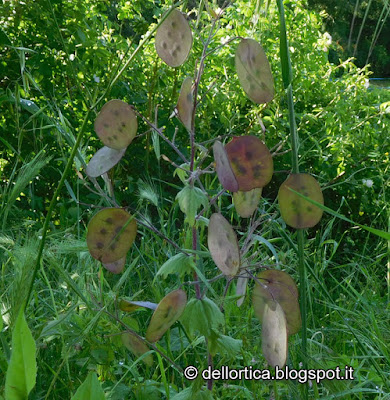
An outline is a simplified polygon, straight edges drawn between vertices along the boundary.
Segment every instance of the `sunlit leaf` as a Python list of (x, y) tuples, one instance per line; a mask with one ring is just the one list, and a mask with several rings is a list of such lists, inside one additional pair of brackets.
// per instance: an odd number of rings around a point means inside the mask
[(281, 215), (286, 224), (296, 229), (309, 228), (315, 226), (320, 220), (323, 213), (322, 209), (310, 203), (289, 189), (290, 188), (319, 203), (322, 204), (324, 203), (323, 195), (320, 187), (315, 178), (308, 174), (301, 173), (299, 174), (291, 174), (283, 184), (279, 187), (278, 199)]
[(269, 63), (265, 53), (261, 45), (252, 39), (242, 39), (236, 50), (235, 63), (237, 74), (240, 82), (245, 92), (250, 99), (258, 104), (270, 102), (274, 96), (274, 88), (273, 79)]
[(162, 23), (156, 32), (155, 45), (157, 53), (162, 60), (168, 65), (172, 67), (177, 67), (184, 63), (188, 56), (192, 46), (192, 41), (193, 41), (191, 29), (186, 19), (182, 13), (175, 9), (171, 13)]
[(240, 253), (236, 234), (227, 220), (219, 213), (215, 213), (210, 216), (208, 231), (208, 247), (213, 260), (222, 273), (228, 276), (235, 276), (240, 266)]
[(136, 236), (137, 226), (135, 219), (128, 213), (124, 210), (119, 208), (106, 208), (95, 214), (88, 224), (87, 241), (88, 248), (92, 257), (100, 261), (104, 264), (110, 264), (124, 257), (130, 248)]
[(125, 149), (132, 141), (136, 135), (138, 127), (137, 118), (135, 113), (130, 105), (118, 99), (114, 99), (105, 104), (100, 111), (95, 121), (94, 127), (98, 136), (105, 146), (118, 150)]
[(105, 146), (97, 151), (89, 162), (86, 169), (86, 174), (92, 177), (97, 177), (107, 172), (112, 168), (120, 161), (124, 154), (127, 148), (124, 148), (119, 150), (113, 149)]
[(177, 109), (178, 117), (189, 132), (191, 129), (193, 108), (193, 100), (192, 85), (193, 81), (192, 77), (187, 77), (182, 84), (180, 93), (178, 101), (176, 108)]
[(238, 214), (243, 218), (249, 218), (258, 207), (262, 192), (262, 188), (256, 188), (246, 192), (240, 191), (233, 193), (233, 200), (234, 206)]
[(269, 183), (272, 177), (273, 171), (273, 162), (271, 154), (265, 144), (255, 136), (248, 135), (246, 136), (234, 137), (225, 147), (232, 170), (238, 182), (240, 192), (241, 191), (248, 191), (257, 188), (263, 187)]
[(187, 297), (186, 292), (181, 289), (171, 292), (162, 299), (154, 312), (146, 332), (146, 339), (150, 342), (154, 342), (158, 341), (169, 328), (179, 319), (183, 312), (187, 303)]

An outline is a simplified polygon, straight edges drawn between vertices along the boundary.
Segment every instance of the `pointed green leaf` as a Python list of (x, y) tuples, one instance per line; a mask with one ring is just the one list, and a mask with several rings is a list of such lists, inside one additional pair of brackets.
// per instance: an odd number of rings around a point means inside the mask
[(74, 395), (71, 400), (105, 400), (104, 392), (98, 379), (96, 373), (91, 371), (85, 380)]
[(217, 305), (213, 301), (206, 297), (199, 299), (194, 298), (189, 301), (182, 315), (181, 320), (187, 331), (192, 335), (197, 331), (202, 335), (206, 337), (210, 337), (212, 333), (212, 330), (219, 331), (224, 323), (224, 316)]
[(169, 328), (179, 319), (183, 312), (187, 303), (187, 297), (186, 292), (181, 289), (171, 292), (162, 299), (158, 305), (152, 317), (145, 336), (149, 342), (154, 342), (158, 341)]
[(170, 258), (161, 266), (156, 275), (157, 276), (161, 275), (164, 279), (168, 277), (169, 274), (178, 274), (181, 278), (187, 273), (191, 272), (193, 268), (194, 264), (193, 257), (190, 257), (182, 253), (180, 253)]
[(186, 220), (192, 227), (195, 223), (195, 217), (197, 213), (198, 208), (202, 205), (207, 208), (208, 204), (208, 199), (206, 194), (202, 192), (202, 190), (196, 187), (192, 187), (187, 185), (176, 195), (176, 200), (178, 200), (181, 211), (186, 215)]
[(36, 383), (37, 366), (36, 363), (36, 347), (35, 342), (26, 321), (23, 308), (21, 308), (15, 323), (12, 334), (12, 352), (6, 375), (5, 390), (5, 396), (6, 400), (23, 400), (27, 399), (29, 394), (34, 387)]

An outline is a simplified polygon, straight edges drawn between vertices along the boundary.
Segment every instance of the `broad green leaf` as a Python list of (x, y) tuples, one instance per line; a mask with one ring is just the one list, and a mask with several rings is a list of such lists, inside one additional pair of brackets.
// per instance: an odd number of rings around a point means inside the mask
[(196, 187), (192, 187), (187, 185), (176, 195), (176, 200), (178, 200), (181, 211), (186, 215), (186, 219), (190, 226), (194, 226), (195, 222), (195, 217), (198, 209), (202, 204), (205, 209), (208, 205), (208, 199), (206, 194), (202, 192), (202, 190)]
[(188, 178), (189, 172), (189, 165), (185, 163), (180, 165), (181, 168), (176, 168), (174, 171), (173, 176), (175, 176), (177, 175), (183, 184), (186, 184)]
[(132, 312), (139, 308), (146, 308), (154, 310), (156, 310), (157, 306), (157, 304), (152, 302), (144, 301), (131, 301), (123, 299), (122, 298), (119, 302), (119, 306), (118, 304), (120, 310), (126, 312)]
[(169, 274), (178, 274), (181, 278), (187, 273), (192, 272), (194, 264), (193, 257), (190, 257), (182, 253), (180, 253), (170, 258), (161, 266), (156, 275), (157, 276), (162, 276), (164, 279), (168, 277)]
[(125, 257), (135, 238), (137, 229), (137, 225), (135, 219), (123, 209), (117, 208), (107, 208), (100, 211), (92, 217), (88, 225), (88, 230), (86, 239), (90, 255), (104, 264), (110, 264)]
[(114, 99), (106, 103), (102, 108), (95, 121), (94, 127), (98, 136), (105, 146), (118, 150), (127, 148), (136, 135), (138, 127), (137, 118), (135, 113), (130, 105), (120, 100)]
[(214, 399), (211, 392), (209, 390), (205, 389), (196, 389), (197, 385), (196, 385), (189, 387), (181, 391), (172, 397), (171, 396), (171, 400), (212, 400)]
[(34, 387), (36, 383), (37, 366), (36, 363), (36, 347), (35, 342), (26, 321), (23, 308), (21, 308), (15, 323), (12, 334), (12, 352), (6, 375), (5, 388), (5, 396), (6, 400), (23, 400), (27, 399), (29, 394)]
[(192, 335), (197, 331), (206, 338), (212, 336), (212, 330), (219, 331), (221, 326), (224, 325), (224, 316), (217, 305), (213, 301), (206, 297), (199, 299), (194, 298), (189, 301), (182, 315), (181, 320), (187, 331)]
[(89, 162), (85, 171), (88, 176), (93, 177), (97, 177), (102, 175), (107, 172), (112, 168), (120, 161), (124, 154), (127, 148), (125, 148), (118, 150), (105, 146), (96, 152)]
[(301, 318), (300, 309), (298, 301), (298, 290), (296, 284), (289, 274), (283, 271), (277, 270), (264, 270), (257, 275), (258, 282), (256, 282), (253, 291), (253, 303), (255, 314), (261, 322), (263, 319), (265, 306), (270, 300), (277, 302), (282, 308), (285, 314), (288, 332), (289, 336), (296, 333), (301, 329)]
[(211, 338), (209, 338), (208, 346), (210, 353), (214, 356), (217, 354), (221, 354), (221, 356), (224, 356), (230, 359), (235, 359), (237, 355), (241, 353), (242, 347), (242, 340), (232, 338), (232, 337), (224, 335), (218, 332), (213, 331), (213, 334)]
[(157, 30), (155, 40), (155, 47), (158, 55), (166, 64), (172, 67), (177, 67), (184, 63), (188, 56), (192, 46), (192, 41), (193, 41), (191, 29), (186, 19), (182, 13), (175, 9), (171, 13), (161, 24)]
[(324, 202), (323, 195), (320, 186), (315, 178), (308, 174), (302, 173), (297, 174), (291, 174), (282, 184), (279, 189), (278, 195), (278, 199), (281, 215), (286, 224), (297, 229), (309, 228), (315, 226), (320, 220), (323, 213), (322, 209), (310, 203), (289, 189), (292, 189), (312, 199), (321, 204)]
[(237, 273), (240, 266), (240, 252), (236, 235), (233, 229), (227, 220), (219, 213), (215, 213), (210, 216), (208, 231), (208, 247), (214, 262), (221, 271), (224, 274), (228, 276), (235, 276)]
[(182, 84), (178, 102), (176, 107), (179, 120), (181, 121), (188, 131), (190, 131), (192, 123), (193, 104), (193, 96), (192, 89), (193, 77), (187, 77)]
[(124, 332), (121, 336), (122, 342), (125, 347), (129, 350), (138, 358), (142, 357), (142, 361), (148, 366), (151, 367), (153, 364), (153, 357), (151, 353), (143, 357), (142, 356), (150, 350), (144, 341), (143, 341), (133, 334), (129, 332)]
[(105, 400), (105, 395), (100, 383), (97, 377), (96, 373), (91, 371), (85, 380), (75, 393), (71, 400)]
[(181, 289), (177, 289), (167, 295), (161, 300), (151, 318), (145, 337), (150, 342), (154, 342), (158, 341), (171, 326), (179, 319), (183, 312), (187, 303), (187, 296), (185, 291)]
[(273, 171), (273, 161), (272, 156), (267, 147), (259, 138), (249, 135), (244, 136), (234, 137), (225, 147), (228, 158), (234, 174), (237, 180), (240, 191), (249, 191), (255, 188), (259, 188), (263, 187), (269, 183), (272, 177)]
[(256, 103), (260, 104), (270, 102), (274, 96), (274, 88), (273, 79), (269, 63), (265, 53), (263, 49), (259, 43), (252, 39), (242, 39), (237, 48), (235, 56), (235, 64), (238, 77), (242, 87), (249, 98)]
[(232, 169), (225, 149), (221, 142), (217, 140), (213, 146), (213, 153), (216, 166), (216, 171), (220, 182), (222, 186), (225, 190), (229, 190), (231, 192), (237, 192), (239, 187), (237, 180), (234, 174)]
[(242, 191), (238, 191), (233, 194), (233, 203), (236, 210), (239, 215), (243, 218), (249, 218), (254, 212), (258, 207), (262, 192), (262, 188), (255, 188), (247, 192)]
[(288, 344), (287, 337), (287, 328), (285, 315), (281, 306), (277, 302), (270, 300), (265, 304), (262, 323), (262, 348), (263, 354), (268, 363), (273, 367), (279, 366), (280, 369), (285, 365), (287, 358), (287, 348)]

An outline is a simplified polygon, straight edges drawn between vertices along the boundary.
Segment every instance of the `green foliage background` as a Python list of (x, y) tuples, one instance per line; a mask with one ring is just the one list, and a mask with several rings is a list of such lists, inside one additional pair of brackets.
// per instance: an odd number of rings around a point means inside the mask
[[(87, 110), (103, 94), (105, 101), (116, 97), (135, 105), (141, 113), (153, 120), (158, 105), (158, 124), (170, 138), (178, 127), (176, 143), (188, 155), (188, 134), (172, 115), (183, 77), (193, 74), (203, 47), (198, 35), (205, 38), (210, 24), (206, 14), (198, 15), (199, 1), (183, 2), (196, 35), (189, 61), (176, 70), (168, 67), (157, 57), (152, 38), (106, 94), (105, 90), (126, 60), (172, 2), (164, 1), (48, 1), (3, 2), (0, 12), (0, 213), (1, 309), (6, 327), (1, 334), (0, 370), (6, 372), (10, 349), (10, 333), (25, 292), (47, 208)], [(105, 205), (102, 199), (87, 188), (83, 166), (101, 145), (94, 132), (92, 117), (72, 172), (58, 200), (47, 246), (28, 317), (38, 348), (38, 376), (33, 398), (70, 398), (88, 375), (89, 368), (97, 370), (108, 398), (168, 398), (189, 384), (167, 365), (152, 369), (136, 364), (117, 339), (121, 326), (96, 308), (90, 298), (90, 293), (113, 310), (116, 295), (158, 302), (177, 282), (176, 278), (152, 282), (160, 266), (177, 252), (170, 244), (149, 232), (141, 231), (123, 276), (99, 280), (84, 241), (85, 226), (95, 210), (88, 204)], [(370, 72), (367, 67), (359, 68), (350, 59), (334, 65), (328, 61), (328, 52), (339, 50), (321, 31), (323, 20), (301, 0), (286, 1), (287, 26), (294, 73), (293, 88), (300, 140), (300, 170), (313, 174), (322, 186), (326, 205), (362, 224), (389, 230), (390, 91), (367, 88)], [(356, 367), (356, 383), (328, 382), (312, 389), (313, 399), (347, 391), (344, 398), (385, 399), (385, 376), (389, 376), (388, 289), (386, 266), (389, 259), (388, 244), (327, 215), (320, 225), (309, 232), (308, 252), (313, 273), (319, 280), (311, 278), (310, 345), (312, 368), (330, 368), (340, 364)], [(261, 234), (275, 245), (282, 266), (294, 275), (296, 258), (286, 235), (295, 239), (294, 233), (284, 226), (275, 203), (278, 189), (290, 171), (287, 108), (281, 80), (277, 10), (273, 2), (249, 2), (236, 0), (227, 10), (210, 47), (217, 48), (207, 59), (200, 89), (202, 101), (197, 113), (197, 141), (209, 148), (216, 136), (253, 134), (262, 137), (262, 123), (266, 129), (264, 139), (270, 149), (281, 144), (272, 182), (263, 191)], [(168, 237), (183, 245), (189, 241), (176, 196), (181, 186), (172, 166), (162, 160), (156, 160), (153, 136), (141, 121), (138, 136), (113, 174), (118, 203), (136, 207)], [(235, 36), (252, 37), (260, 42), (268, 55), (275, 81), (276, 99), (266, 106), (254, 106), (243, 93), (234, 70), (235, 40), (218, 48)], [(232, 356), (222, 350), (216, 364), (242, 367), (252, 363), (266, 367), (260, 356), (259, 325), (255, 322), (248, 302), (238, 312), (232, 299), (225, 304), (226, 334), (243, 341), (244, 350)], [(295, 399), (299, 390), (294, 382), (273, 384), (243, 382), (215, 388), (215, 398), (268, 398), (271, 392)], [(175, 326), (164, 343), (170, 353), (181, 357), (182, 366), (197, 362), (204, 366), (205, 348), (184, 335), (182, 329)], [(125, 317), (127, 324), (142, 333), (150, 316), (139, 313), (141, 318)], [(213, 193), (220, 189), (214, 174), (205, 178), (204, 185)], [(299, 338), (291, 338), (291, 363), (299, 358)], [(160, 152), (179, 165), (182, 161), (162, 142)], [(258, 244), (261, 262), (275, 263), (273, 255)], [(229, 209), (230, 220), (245, 233), (245, 224)], [(203, 265), (206, 277), (212, 277), (213, 264)], [(351, 331), (360, 337), (366, 347), (360, 349)], [(383, 376), (372, 366), (375, 356), (383, 372)], [(223, 197), (220, 207), (228, 207), (231, 199)], [(322, 290), (331, 295), (333, 302), (321, 295)], [(95, 115), (103, 103), (94, 108)]]

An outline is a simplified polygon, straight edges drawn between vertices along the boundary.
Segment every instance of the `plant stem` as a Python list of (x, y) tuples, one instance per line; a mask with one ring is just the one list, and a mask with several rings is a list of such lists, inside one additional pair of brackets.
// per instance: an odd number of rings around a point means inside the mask
[(24, 309), (26, 309), (28, 305), (31, 295), (37, 273), (40, 265), (44, 247), (47, 235), (49, 225), (52, 214), (61, 190), (73, 164), (73, 161), (80, 145), (83, 136), (88, 122), (91, 111), (91, 107), (86, 114), (79, 132), (75, 143), (73, 147), (67, 163), (57, 187), (53, 195), (47, 212), (42, 231), (42, 237), (39, 245), (37, 258), (36, 259), (32, 277), (25, 302)]
[[(299, 143), (298, 133), (296, 127), (293, 95), (292, 82), (293, 76), (289, 49), (286, 32), (286, 27), (283, 0), (277, 0), (280, 18), (280, 52), (282, 71), (283, 83), (286, 91), (289, 115), (290, 136), (292, 152), (292, 173), (299, 173), (298, 151)], [(302, 364), (303, 369), (307, 369), (307, 291), (306, 284), (307, 280), (305, 263), (304, 250), (305, 241), (303, 229), (298, 229), (297, 235), (298, 243), (298, 261), (300, 288), (300, 307), (302, 319), (302, 332), (301, 336), (302, 340), (301, 348), (303, 357)], [(307, 385), (303, 385), (303, 398), (308, 400), (308, 394)]]

